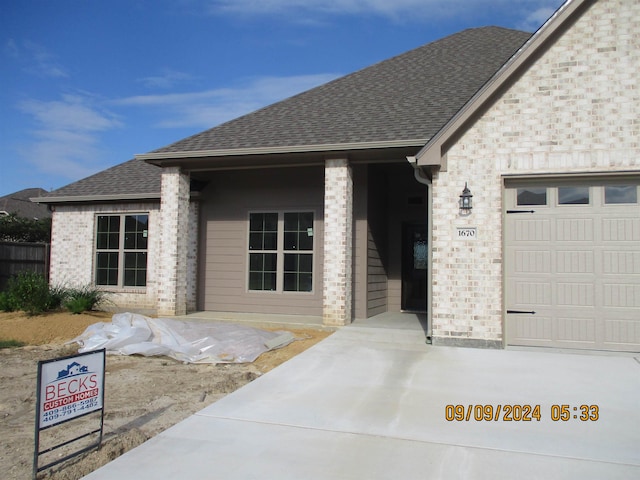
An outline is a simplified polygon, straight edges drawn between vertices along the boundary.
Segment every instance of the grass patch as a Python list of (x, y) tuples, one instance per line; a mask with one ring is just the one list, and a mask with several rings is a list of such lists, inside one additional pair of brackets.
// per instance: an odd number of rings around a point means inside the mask
[(0, 349), (11, 348), (21, 347), (27, 345), (23, 342), (22, 342), (15, 340), (10, 340), (0, 340)]

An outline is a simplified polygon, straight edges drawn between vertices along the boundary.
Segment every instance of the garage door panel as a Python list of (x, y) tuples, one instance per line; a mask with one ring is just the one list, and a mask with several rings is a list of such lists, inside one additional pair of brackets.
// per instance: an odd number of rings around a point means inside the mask
[(593, 251), (589, 250), (560, 250), (556, 252), (556, 272), (566, 274), (575, 274), (594, 273), (594, 258)]
[(628, 319), (612, 318), (604, 321), (604, 343), (611, 345), (627, 345), (631, 346), (640, 344), (640, 320), (636, 319)]
[(560, 218), (556, 220), (556, 240), (559, 242), (592, 242), (594, 238), (594, 224), (593, 219), (587, 218)]
[(552, 303), (552, 288), (550, 282), (518, 281), (515, 285), (515, 301), (513, 307), (519, 309), (528, 308), (532, 306), (550, 306)]
[(514, 260), (514, 268), (517, 273), (551, 273), (551, 255), (549, 251), (543, 250), (518, 250), (514, 252), (515, 259)]
[(518, 218), (513, 221), (512, 241), (533, 243), (538, 242), (548, 242), (550, 239), (550, 222), (548, 219), (524, 218)]
[(557, 282), (555, 286), (557, 293), (556, 304), (560, 306), (586, 307), (590, 307), (594, 306), (594, 285), (589, 283), (569, 282)]
[(557, 325), (557, 333), (556, 340), (564, 342), (590, 343), (595, 344), (596, 338), (596, 323), (593, 318), (585, 317), (563, 317), (561, 316), (556, 318), (555, 324)]
[(606, 250), (602, 252), (603, 266), (603, 274), (616, 274), (625, 275), (640, 276), (640, 252), (612, 250)]
[[(605, 194), (606, 185), (626, 185), (629, 179), (589, 180), (589, 204), (560, 204), (559, 186), (547, 186), (546, 205), (517, 205), (517, 188), (507, 188), (505, 199), (506, 211), (518, 214), (506, 214), (505, 233), (505, 327), (507, 344), (563, 348), (640, 351), (640, 204), (607, 202)], [(632, 201), (640, 197), (640, 181), (637, 177), (630, 182), (637, 186), (638, 195)]]
[(636, 218), (603, 218), (602, 225), (602, 239), (606, 242), (634, 242), (640, 240), (640, 219)]
[(550, 316), (538, 315), (534, 316), (528, 315), (513, 315), (509, 326), (510, 332), (510, 337), (518, 339), (520, 345), (533, 344), (531, 345), (547, 344), (551, 347), (553, 334), (552, 330), (553, 324), (553, 320)]
[(640, 308), (640, 285), (617, 283), (603, 283), (603, 302), (605, 307), (616, 308), (614, 307), (627, 308)]

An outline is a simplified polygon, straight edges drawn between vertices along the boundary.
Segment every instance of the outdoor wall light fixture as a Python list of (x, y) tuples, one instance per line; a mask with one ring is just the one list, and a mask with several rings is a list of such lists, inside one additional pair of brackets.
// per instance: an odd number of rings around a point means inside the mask
[(467, 185), (467, 182), (465, 182), (465, 187), (460, 196), (459, 205), (461, 212), (467, 214), (471, 212), (472, 208), (472, 198), (473, 196), (470, 191)]

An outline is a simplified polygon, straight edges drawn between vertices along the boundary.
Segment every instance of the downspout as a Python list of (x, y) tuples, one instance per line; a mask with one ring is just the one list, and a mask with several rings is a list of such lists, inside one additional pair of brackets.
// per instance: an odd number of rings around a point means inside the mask
[(432, 300), (432, 237), (432, 222), (431, 215), (428, 213), (432, 211), (432, 181), (417, 164), (416, 157), (412, 156), (407, 156), (408, 161), (414, 169), (414, 178), (420, 183), (426, 186), (427, 190), (427, 232), (428, 237), (427, 248), (428, 261), (427, 290), (427, 320), (426, 343), (431, 345), (432, 341), (432, 310), (431, 306)]

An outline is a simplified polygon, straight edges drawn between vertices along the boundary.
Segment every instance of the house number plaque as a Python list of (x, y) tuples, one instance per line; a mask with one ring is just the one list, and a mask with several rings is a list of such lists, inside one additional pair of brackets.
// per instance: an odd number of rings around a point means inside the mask
[(475, 227), (458, 227), (457, 229), (457, 233), (456, 238), (459, 239), (464, 239), (475, 240), (477, 237), (477, 228)]

